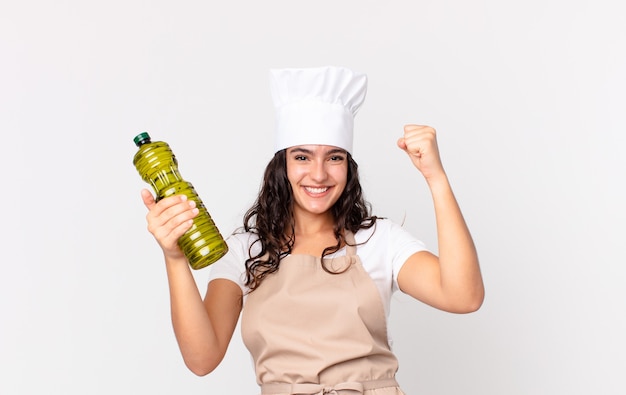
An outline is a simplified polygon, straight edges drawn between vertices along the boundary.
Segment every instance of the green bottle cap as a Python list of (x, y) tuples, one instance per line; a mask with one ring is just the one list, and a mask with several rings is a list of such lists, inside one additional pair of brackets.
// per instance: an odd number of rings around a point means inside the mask
[(145, 132), (138, 134), (134, 139), (134, 141), (135, 145), (139, 147), (140, 146), (146, 143), (152, 142), (151, 141), (151, 139), (148, 133), (146, 132)]

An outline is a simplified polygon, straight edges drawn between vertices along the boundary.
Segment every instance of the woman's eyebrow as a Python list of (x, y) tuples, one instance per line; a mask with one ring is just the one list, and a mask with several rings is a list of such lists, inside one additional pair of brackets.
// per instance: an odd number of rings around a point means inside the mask
[[(293, 147), (289, 152), (290, 154), (297, 153), (303, 153), (311, 155), (314, 154), (312, 150), (300, 147)], [(341, 154), (345, 155), (347, 152), (346, 150), (339, 148), (333, 148), (323, 154), (328, 155)]]
[(342, 154), (344, 155), (348, 152), (343, 149), (337, 148), (335, 148), (328, 151), (327, 154)]
[(296, 147), (292, 149), (291, 149), (290, 153), (295, 153), (299, 152), (301, 153), (312, 154), (312, 151), (304, 148)]

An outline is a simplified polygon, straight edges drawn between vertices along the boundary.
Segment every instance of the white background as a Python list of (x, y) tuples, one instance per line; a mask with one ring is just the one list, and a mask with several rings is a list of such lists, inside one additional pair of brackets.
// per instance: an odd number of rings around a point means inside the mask
[[(224, 362), (212, 375), (198, 378), (184, 367), (171, 330), (166, 279), (160, 251), (145, 227), (145, 210), (138, 191), (145, 186), (133, 166), (134, 136), (143, 130), (170, 143), (179, 160), (183, 176), (193, 182), (223, 234), (234, 230), (257, 193), (263, 168), (272, 155), (273, 109), (268, 86), (268, 68), (343, 65), (369, 74), (369, 94), (356, 119), (355, 158), (359, 162), (366, 195), (377, 214), (399, 221), (436, 251), (436, 238), (430, 198), (422, 178), (395, 144), (405, 123), (429, 124), (437, 128), (443, 160), (478, 247), (487, 293), (482, 310), (470, 315), (445, 314), (399, 295), (393, 301), (390, 324), (400, 362), (399, 381), (408, 394), (623, 394), (626, 363), (625, 208), (626, 17), (617, 0), (437, 1), (296, 0), (234, 1), (2, 1), (0, 7), (0, 122), (2, 166), (0, 261), (0, 394), (257, 394), (250, 359), (237, 332)], [(195, 272), (202, 293), (210, 269)]]

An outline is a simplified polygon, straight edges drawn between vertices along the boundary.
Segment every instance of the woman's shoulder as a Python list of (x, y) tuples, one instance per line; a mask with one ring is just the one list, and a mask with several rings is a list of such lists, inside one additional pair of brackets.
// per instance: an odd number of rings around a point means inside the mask
[(258, 234), (253, 232), (242, 230), (244, 229), (237, 229), (226, 237), (225, 240), (229, 246), (229, 248), (240, 249), (244, 250), (247, 252), (251, 246), (253, 246), (259, 238)]
[(249, 231), (245, 231), (245, 230), (241, 228), (238, 228), (234, 230), (227, 236), (227, 239), (236, 239), (236, 240), (244, 242), (250, 240), (258, 239), (258, 234), (254, 232)]
[[(396, 223), (389, 219), (384, 217), (377, 217), (373, 225), (366, 227), (361, 228), (356, 232), (355, 236), (355, 240), (359, 243), (365, 242), (373, 238), (378, 239), (383, 238), (387, 236), (392, 232), (394, 228), (400, 226), (396, 224)], [(368, 222), (364, 222), (364, 226), (368, 224)]]
[(377, 218), (373, 226), (361, 229), (355, 234), (355, 240), (358, 245), (362, 245), (363, 247), (384, 249), (389, 248), (393, 250), (400, 248), (404, 248), (408, 245), (412, 245), (416, 248), (421, 249), (425, 249), (424, 243), (412, 234), (400, 224), (388, 218)]

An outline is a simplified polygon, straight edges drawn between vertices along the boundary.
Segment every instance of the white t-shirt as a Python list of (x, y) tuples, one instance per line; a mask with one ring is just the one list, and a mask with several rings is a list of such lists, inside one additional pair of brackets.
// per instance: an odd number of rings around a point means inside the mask
[[(357, 245), (356, 254), (360, 257), (363, 267), (375, 283), (380, 293), (386, 315), (388, 318), (392, 293), (398, 290), (397, 277), (402, 266), (411, 255), (417, 252), (427, 250), (425, 244), (414, 237), (399, 225), (388, 219), (379, 219), (372, 228), (359, 230), (355, 235), (355, 240)], [(236, 233), (229, 236), (226, 240), (229, 250), (225, 256), (210, 266), (209, 281), (218, 278), (231, 280), (240, 286), (244, 295), (244, 303), (248, 288), (244, 285), (245, 279), (245, 262), (249, 257), (249, 247), (257, 239), (257, 235), (252, 233)], [(345, 247), (328, 257), (346, 255)], [(257, 254), (260, 249), (260, 243), (253, 245), (252, 253)]]

